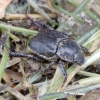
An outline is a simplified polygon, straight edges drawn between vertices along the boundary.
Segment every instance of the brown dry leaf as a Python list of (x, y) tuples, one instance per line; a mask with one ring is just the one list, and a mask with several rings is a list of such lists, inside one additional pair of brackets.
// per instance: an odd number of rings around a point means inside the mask
[(8, 5), (9, 5), (12, 0), (0, 0), (0, 19), (2, 19), (3, 18), (5, 14), (5, 10)]
[(5, 71), (7, 74), (7, 76), (8, 74), (10, 78), (14, 80), (18, 80), (17, 81), (22, 79), (22, 74), (18, 72), (15, 72), (11, 70), (7, 69), (5, 69)]
[(79, 100), (100, 100), (100, 90), (96, 90), (92, 91), (81, 97)]

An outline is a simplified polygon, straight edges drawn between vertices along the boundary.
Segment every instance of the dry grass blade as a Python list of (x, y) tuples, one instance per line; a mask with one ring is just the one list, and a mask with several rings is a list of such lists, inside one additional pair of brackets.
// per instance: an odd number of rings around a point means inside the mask
[[(8, 74), (4, 71), (3, 76), (2, 75), (3, 80), (7, 83), (11, 82), (11, 80)], [(15, 86), (13, 85), (12, 83), (11, 87)]]
[[(100, 88), (100, 74), (99, 76), (100, 70), (100, 31), (100, 22), (99, 17), (96, 16), (93, 11), (90, 10), (92, 3), (88, 2), (91, 0), (84, 0), (79, 4), (75, 0), (36, 0), (16, 0), (18, 1), (13, 0), (7, 8), (7, 5), (3, 8), (1, 10), (6, 8), (6, 16), (1, 20), (0, 25), (0, 31), (1, 35), (0, 36), (1, 40), (5, 42), (5, 38), (9, 36), (9, 42), (8, 48), (10, 47), (11, 51), (17, 51), (16, 57), (18, 53), (18, 57), (23, 56), (32, 58), (33, 59), (25, 58), (14, 58), (10, 59), (9, 54), (5, 48), (3, 53), (2, 45), (0, 45), (1, 58), (0, 71), (0, 79), (2, 83), (0, 85), (1, 98), (4, 99), (5, 96), (10, 100), (12, 96), (12, 100), (16, 99), (23, 100), (29, 100), (33, 99), (42, 100), (47, 100), (65, 98), (69, 100), (78, 99), (80, 98), (74, 95), (83, 95), (89, 91)], [(76, 55), (79, 53), (83, 53), (81, 48), (76, 47), (78, 46), (81, 47), (80, 44), (90, 49), (92, 53), (88, 56), (84, 53), (82, 56), (83, 62), (86, 57), (86, 60), (84, 64), (80, 62), (81, 57)], [(52, 61), (56, 63), (46, 71), (43, 74), (43, 71)], [(29, 19), (23, 14), (27, 14), (34, 20), (33, 24)], [(59, 61), (64, 61), (62, 65), (64, 65), (67, 70), (65, 72), (61, 63), (59, 68)], [(67, 71), (67, 79), (64, 85), (62, 85), (65, 76)], [(96, 12), (99, 7), (95, 5), (95, 9), (92, 5), (92, 9)], [(76, 39), (76, 43), (69, 42)], [(17, 81), (17, 83), (13, 83), (13, 80)], [(35, 61), (35, 57), (38, 60), (42, 61)], [(61, 70), (64, 72), (62, 76)], [(40, 28), (36, 27), (40, 25)], [(23, 82), (19, 82), (20, 79)], [(37, 25), (32, 25), (35, 23)], [(15, 54), (11, 52), (10, 54)], [(46, 60), (44, 63), (44, 59)], [(76, 60), (77, 57), (77, 62)]]
[(1, 96), (0, 95), (0, 100), (7, 100), (5, 99)]
[[(26, 19), (27, 18), (26, 15), (22, 14), (7, 14), (5, 17), (5, 19), (9, 20), (11, 19), (15, 20), (13, 19)], [(38, 14), (28, 14), (28, 16), (30, 16), (32, 18), (38, 18), (36, 19), (41, 18), (46, 18), (42, 15)], [(46, 14), (51, 18), (55, 18), (57, 16), (55, 14), (51, 13), (50, 14)]]
[[(5, 89), (5, 91), (8, 91), (20, 100), (26, 100), (25, 96), (22, 95), (21, 93), (19, 93), (18, 91), (12, 88), (11, 88), (7, 86), (7, 88)], [(3, 84), (0, 84), (1, 87), (3, 87)], [(4, 90), (4, 89), (3, 90)]]

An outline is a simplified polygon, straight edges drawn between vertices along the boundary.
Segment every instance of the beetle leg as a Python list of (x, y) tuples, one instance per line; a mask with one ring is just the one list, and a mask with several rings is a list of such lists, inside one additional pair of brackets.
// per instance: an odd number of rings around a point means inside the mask
[(63, 83), (62, 87), (67, 79), (67, 75), (66, 71), (64, 67), (64, 62), (63, 61), (59, 61), (59, 65), (62, 73), (64, 75), (64, 79)]
[(46, 67), (45, 70), (46, 71), (56, 63), (53, 61), (49, 64), (50, 65)]
[(44, 75), (45, 73), (46, 72), (47, 72), (49, 68), (53, 66), (56, 62), (52, 61), (42, 72)]
[(46, 60), (37, 56), (30, 54), (18, 52), (13, 52), (6, 46), (8, 45), (5, 45), (1, 40), (0, 43), (6, 48), (10, 55), (10, 56), (15, 57), (26, 57), (32, 59), (33, 59), (39, 62), (43, 62), (46, 61)]
[(88, 49), (81, 45), (80, 44), (81, 49), (86, 53), (84, 54), (90, 55), (92, 53), (88, 51)]
[(35, 55), (24, 53), (18, 52), (14, 52), (10, 51), (9, 54), (10, 52), (10, 56), (15, 57), (24, 57), (29, 58), (35, 60), (39, 62), (43, 62), (46, 61), (46, 60)]

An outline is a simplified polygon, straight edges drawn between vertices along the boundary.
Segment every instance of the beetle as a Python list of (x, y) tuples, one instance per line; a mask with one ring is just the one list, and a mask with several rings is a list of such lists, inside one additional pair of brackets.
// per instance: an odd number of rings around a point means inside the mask
[(46, 69), (45, 70), (45, 71), (54, 64), (56, 63), (54, 62), (59, 62), (59, 65), (63, 75), (64, 75), (65, 79), (67, 78), (67, 75), (65, 70), (63, 66), (64, 62), (77, 63), (75, 64), (81, 65), (85, 63), (85, 57), (83, 52), (82, 51), (86, 52), (85, 53), (89, 54), (88, 50), (84, 47), (78, 44), (73, 40), (69, 38), (69, 36), (65, 33), (50, 29), (47, 25), (43, 25), (38, 23), (34, 21), (31, 17), (27, 16), (32, 22), (34, 24), (40, 28), (42, 29), (38, 31), (40, 32), (35, 36), (30, 39), (28, 44), (30, 51), (34, 54), (30, 54), (18, 52), (14, 52), (10, 51), (8, 47), (4, 44), (1, 41), (2, 45), (4, 45), (6, 47), (9, 52), (11, 56), (18, 57), (27, 57), (35, 60), (40, 62), (49, 61), (51, 62), (49, 66), (48, 65)]

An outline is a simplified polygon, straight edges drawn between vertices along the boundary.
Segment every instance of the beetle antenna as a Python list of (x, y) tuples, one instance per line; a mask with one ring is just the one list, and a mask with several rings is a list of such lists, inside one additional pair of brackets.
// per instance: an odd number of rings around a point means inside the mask
[(42, 28), (46, 28), (52, 30), (50, 29), (54, 29), (53, 28), (46, 24), (42, 24), (35, 21), (29, 16), (26, 14), (24, 15), (28, 16), (26, 17), (30, 19), (33, 24), (42, 29)]
[(43, 28), (43, 24), (42, 26), (41, 24), (34, 21), (31, 17), (26, 14), (24, 15), (26, 15), (28, 19), (30, 19), (31, 22), (35, 25), (40, 28)]

